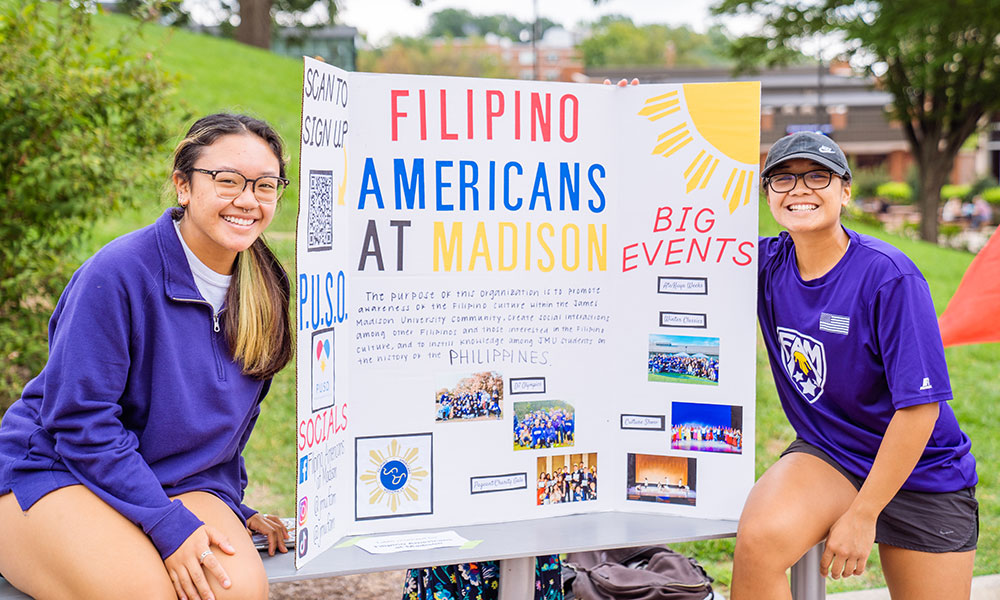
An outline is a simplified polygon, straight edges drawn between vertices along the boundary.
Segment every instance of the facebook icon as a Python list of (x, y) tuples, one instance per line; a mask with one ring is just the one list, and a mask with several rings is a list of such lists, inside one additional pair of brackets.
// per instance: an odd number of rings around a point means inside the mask
[(299, 484), (305, 483), (308, 478), (308, 454), (300, 459), (299, 478)]

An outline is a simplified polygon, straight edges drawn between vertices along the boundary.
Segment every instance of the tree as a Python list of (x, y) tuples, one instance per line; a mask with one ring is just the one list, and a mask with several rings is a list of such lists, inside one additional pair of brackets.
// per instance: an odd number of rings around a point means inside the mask
[[(434, 13), (430, 18), (430, 26), (427, 36), (432, 38), (449, 37), (453, 38), (482, 37), (490, 33), (516, 41), (522, 41), (521, 36), (522, 32), (527, 32), (529, 36), (533, 26), (533, 22), (523, 22), (512, 16), (499, 14), (474, 16), (469, 10), (448, 8)], [(539, 39), (549, 29), (558, 25), (545, 17), (538, 19), (538, 34)]]
[(131, 29), (106, 45), (94, 39), (91, 17), (84, 4), (0, 1), (0, 137), (0, 196), (4, 214), (0, 222), (0, 413), (18, 397), (27, 379), (40, 371), (47, 357), (45, 326), (57, 298), (78, 263), (74, 259), (76, 249), (97, 221), (141, 200), (156, 198), (168, 174), (166, 143), (175, 135), (179, 116), (173, 95), (173, 80), (161, 73), (151, 56), (128, 52)]
[[(210, 9), (221, 21), (222, 35), (231, 36), (239, 42), (266, 49), (270, 49), (274, 23), (279, 20), (283, 26), (295, 26), (301, 24), (303, 16), (316, 5), (322, 5), (328, 13), (328, 21), (333, 22), (338, 11), (338, 0), (189, 0), (188, 5), (197, 4)], [(151, 16), (166, 16), (169, 23), (176, 25), (188, 25), (191, 21), (189, 7), (182, 4), (180, 0), (121, 0), (121, 4), (128, 12), (141, 18)], [(229, 21), (234, 16), (239, 16), (239, 22), (234, 28)], [(419, 0), (411, 0), (415, 5), (419, 5)]]
[(359, 53), (358, 62), (359, 70), (365, 71), (456, 76), (467, 76), (501, 78), (513, 77), (499, 56), (489, 51), (481, 38), (437, 42), (422, 38), (397, 38), (387, 47)]
[(838, 39), (852, 64), (879, 78), (880, 84), (895, 97), (890, 116), (900, 122), (910, 145), (919, 173), (918, 201), (921, 209), (921, 238), (936, 243), (938, 226), (937, 211), (942, 187), (964, 142), (974, 133), (983, 117), (1000, 109), (1000, 94), (996, 93), (1000, 74), (1000, 0), (910, 0), (906, 2), (863, 0), (824, 0), (794, 5), (782, 0), (723, 0), (713, 9), (716, 14), (741, 15), (753, 13), (764, 18), (764, 28), (759, 34), (742, 38), (734, 44), (734, 54), (744, 68), (759, 64), (781, 64), (793, 46)]
[(701, 34), (695, 32), (685, 26), (674, 28), (664, 25), (654, 25), (636, 26), (630, 18), (618, 15), (611, 15), (603, 17), (591, 26), (591, 35), (580, 44), (585, 67), (684, 66), (705, 66), (729, 64), (727, 38), (718, 31)]

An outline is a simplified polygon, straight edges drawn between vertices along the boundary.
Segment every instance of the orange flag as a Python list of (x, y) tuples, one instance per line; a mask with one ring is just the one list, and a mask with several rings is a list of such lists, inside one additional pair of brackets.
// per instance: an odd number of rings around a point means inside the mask
[(939, 319), (939, 323), (944, 346), (992, 342), (1000, 342), (1000, 233), (999, 226), (985, 246), (976, 256), (963, 276), (959, 286), (944, 312)]

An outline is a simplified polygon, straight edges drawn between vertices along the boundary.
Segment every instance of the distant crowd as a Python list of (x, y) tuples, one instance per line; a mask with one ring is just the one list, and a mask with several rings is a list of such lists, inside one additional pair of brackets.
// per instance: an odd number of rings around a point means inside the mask
[(595, 466), (586, 467), (583, 463), (574, 463), (572, 468), (565, 466), (550, 473), (546, 472), (539, 473), (537, 495), (537, 505), (543, 505), (594, 500), (597, 498), (597, 479)]
[(697, 442), (703, 441), (708, 442), (722, 442), (738, 450), (742, 450), (742, 433), (740, 429), (716, 426), (712, 427), (700, 425), (676, 425), (672, 427), (672, 441), (677, 442), (688, 442), (692, 441)]
[(438, 391), (436, 398), (436, 421), (444, 421), (456, 419), (481, 419), (485, 418), (498, 419), (502, 418), (502, 407), (503, 381), (501, 375), (491, 372), (482, 372), (462, 379), (452, 390), (442, 389)]
[(466, 393), (456, 397), (450, 394), (441, 394), (438, 399), (437, 420), (441, 421), (455, 419), (471, 419), (485, 417), (500, 418), (501, 414), (499, 399), (483, 390), (474, 394)]
[(541, 409), (527, 413), (519, 419), (515, 414), (513, 428), (515, 445), (530, 449), (547, 448), (558, 446), (572, 445), (574, 437), (574, 411), (558, 408), (548, 410)]
[(669, 373), (693, 376), (718, 383), (719, 361), (717, 357), (681, 355), (675, 354), (662, 354), (658, 353), (649, 355), (648, 369), (651, 374)]

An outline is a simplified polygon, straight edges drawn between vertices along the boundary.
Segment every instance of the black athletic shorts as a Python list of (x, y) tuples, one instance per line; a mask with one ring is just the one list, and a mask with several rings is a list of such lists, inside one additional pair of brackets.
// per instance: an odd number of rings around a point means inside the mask
[[(976, 549), (979, 531), (979, 517), (978, 502), (975, 498), (975, 486), (954, 492), (938, 493), (900, 490), (882, 511), (877, 521), (875, 542), (911, 550), (933, 553), (964, 552)], [(796, 439), (781, 455), (800, 452), (814, 456), (829, 464), (845, 477), (856, 489), (860, 489), (865, 480), (850, 473), (825, 452), (801, 439)]]

